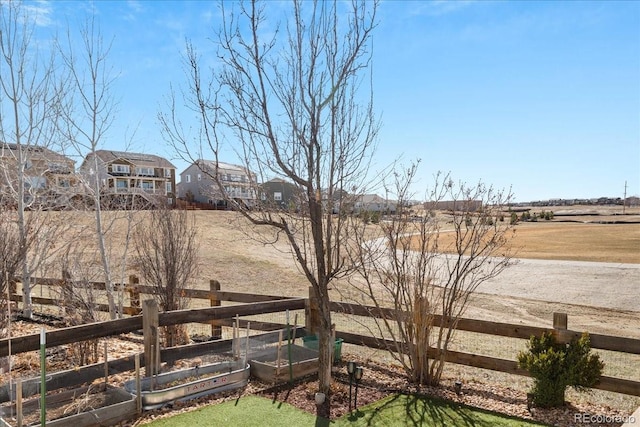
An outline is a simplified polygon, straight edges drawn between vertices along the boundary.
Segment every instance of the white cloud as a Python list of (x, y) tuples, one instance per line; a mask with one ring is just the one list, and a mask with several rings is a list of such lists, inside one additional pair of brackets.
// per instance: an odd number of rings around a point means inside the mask
[(140, 1), (136, 0), (129, 0), (126, 2), (127, 8), (127, 13), (123, 14), (123, 18), (128, 21), (134, 21), (137, 19), (137, 15), (143, 14), (145, 9), (143, 5)]
[(46, 27), (52, 25), (53, 21), (52, 16), (53, 9), (48, 1), (41, 0), (33, 3), (25, 3), (24, 6), (27, 13), (33, 20), (36, 26)]

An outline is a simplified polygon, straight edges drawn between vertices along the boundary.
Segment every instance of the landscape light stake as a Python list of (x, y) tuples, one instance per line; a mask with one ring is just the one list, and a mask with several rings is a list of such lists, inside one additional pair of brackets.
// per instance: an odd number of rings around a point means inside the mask
[(459, 380), (457, 380), (454, 382), (455, 392), (458, 396), (459, 395), (461, 394), (462, 382)]
[(361, 366), (357, 366), (354, 373), (355, 383), (356, 384), (355, 389), (354, 409), (357, 411), (357, 402), (358, 386), (363, 374), (363, 369)]
[(350, 362), (347, 362), (347, 370), (349, 377), (349, 412), (351, 412), (352, 408), (352, 387), (354, 375), (356, 368), (356, 362), (352, 361), (348, 361)]

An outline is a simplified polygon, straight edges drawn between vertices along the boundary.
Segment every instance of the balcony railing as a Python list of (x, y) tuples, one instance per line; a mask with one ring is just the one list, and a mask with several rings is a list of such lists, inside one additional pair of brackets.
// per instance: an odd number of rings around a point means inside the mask
[(151, 189), (135, 187), (109, 187), (103, 189), (103, 192), (109, 194), (135, 194), (158, 195), (166, 195), (165, 189), (161, 188)]

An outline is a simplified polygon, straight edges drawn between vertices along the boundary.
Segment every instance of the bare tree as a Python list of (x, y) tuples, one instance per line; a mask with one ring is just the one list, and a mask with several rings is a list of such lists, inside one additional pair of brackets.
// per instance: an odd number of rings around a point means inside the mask
[[(134, 240), (136, 255), (135, 263), (146, 283), (154, 288), (154, 296), (164, 311), (177, 310), (187, 308), (188, 300), (183, 293), (196, 277), (199, 270), (198, 259), (198, 248), (195, 218), (185, 210), (172, 210), (164, 207), (148, 211), (148, 221), (144, 223), (139, 223), (134, 233)], [(186, 331), (181, 329), (185, 325), (173, 325), (166, 328), (165, 343), (168, 347), (186, 343)]]
[(11, 201), (17, 212), (15, 223), (18, 228), (20, 269), (23, 293), (24, 315), (28, 317), (32, 316), (31, 277), (34, 272), (45, 265), (63, 225), (52, 223), (48, 217), (42, 214), (42, 207), (39, 203), (40, 190), (46, 186), (47, 175), (55, 165), (55, 159), (45, 159), (44, 166), (39, 168), (33, 167), (34, 158), (56, 142), (59, 135), (56, 130), (58, 103), (65, 90), (66, 78), (55, 75), (56, 65), (53, 53), (47, 58), (37, 49), (41, 42), (33, 39), (35, 21), (21, 2), (0, 2), (0, 118), (0, 167), (2, 171), (2, 199)]
[(374, 335), (388, 337), (393, 344), (388, 347), (389, 352), (403, 367), (411, 381), (421, 384), (438, 385), (444, 369), (446, 356), (455, 334), (458, 322), (470, 303), (473, 295), (480, 284), (500, 274), (512, 261), (512, 251), (509, 244), (514, 228), (503, 216), (512, 195), (478, 183), (474, 186), (454, 182), (449, 176), (438, 177), (422, 214), (418, 215), (408, 206), (411, 198), (410, 189), (414, 181), (417, 163), (396, 176), (393, 192), (398, 196), (397, 212), (368, 234), (356, 231), (353, 235), (361, 239), (354, 248), (352, 262), (358, 266), (359, 280), (352, 280), (357, 298), (379, 309), (392, 307), (394, 316), (375, 320)]
[[(276, 27), (272, 16), (267, 17), (265, 5), (254, 1), (236, 5), (230, 12), (222, 7), (223, 25), (218, 35), (218, 59), (221, 63), (210, 80), (203, 79), (199, 56), (191, 44), (187, 45), (186, 64), (188, 84), (182, 100), (195, 113), (200, 125), (196, 147), (183, 130), (181, 117), (176, 107), (179, 103), (174, 93), (169, 100), (170, 113), (159, 115), (167, 139), (185, 159), (193, 161), (206, 151), (217, 161), (226, 141), (233, 138), (237, 153), (247, 169), (253, 171), (260, 182), (276, 177), (288, 180), (299, 189), (301, 203), (297, 213), (289, 210), (251, 209), (235, 200), (226, 192), (215, 167), (211, 176), (218, 184), (229, 204), (239, 211), (255, 225), (269, 227), (288, 241), (296, 261), (319, 300), (319, 389), (329, 395), (331, 380), (332, 349), (329, 283), (349, 273), (345, 250), (347, 216), (334, 216), (340, 209), (344, 194), (360, 192), (371, 162), (378, 126), (373, 110), (371, 91), (361, 87), (371, 60), (371, 35), (375, 25), (376, 2), (310, 2), (294, 1), (286, 13), (284, 28)], [(261, 193), (253, 182), (256, 196)]]
[[(104, 142), (115, 117), (117, 104), (111, 93), (115, 78), (113, 70), (109, 64), (110, 43), (104, 43), (102, 33), (93, 16), (85, 21), (80, 31), (82, 37), (76, 38), (68, 31), (65, 46), (57, 46), (66, 67), (70, 72), (73, 89), (61, 107), (61, 127), (74, 152), (81, 157), (85, 157), (87, 174), (82, 174), (83, 186), (87, 193), (80, 196), (94, 212), (94, 234), (103, 274), (111, 319), (122, 315), (122, 291), (115, 288), (118, 266), (120, 265), (120, 279), (123, 283), (131, 231), (134, 221), (134, 212), (124, 206), (117, 206), (122, 210), (114, 210), (108, 213), (103, 211), (102, 181), (99, 174), (100, 160), (96, 153)], [(126, 218), (126, 237), (123, 245), (120, 240), (113, 242), (114, 227), (121, 226), (121, 216)], [(113, 253), (113, 245), (118, 247), (117, 255)], [(73, 45), (79, 38), (80, 46)]]

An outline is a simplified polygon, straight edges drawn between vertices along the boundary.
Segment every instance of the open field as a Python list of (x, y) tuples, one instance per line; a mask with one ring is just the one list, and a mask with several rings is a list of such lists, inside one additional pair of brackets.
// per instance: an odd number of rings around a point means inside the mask
[[(627, 333), (640, 338), (640, 321), (630, 321), (628, 313), (637, 316), (640, 306), (638, 302), (640, 278), (640, 261), (634, 262), (640, 255), (640, 224), (588, 224), (576, 222), (558, 222), (558, 216), (553, 222), (522, 223), (517, 226), (516, 239), (519, 261), (496, 278), (483, 284), (466, 316), (497, 321), (518, 321), (548, 326), (553, 311), (567, 311), (571, 324), (598, 327), (604, 333)], [(211, 279), (219, 280), (223, 290), (293, 296), (307, 296), (308, 283), (296, 264), (286, 241), (282, 237), (273, 245), (260, 243), (255, 237), (256, 233), (264, 240), (276, 241), (272, 230), (268, 228), (253, 228), (237, 213), (225, 211), (194, 211), (200, 245), (199, 252), (201, 271), (195, 286), (207, 290)], [(90, 224), (92, 214), (80, 212), (51, 212), (50, 215), (65, 215), (64, 219), (82, 228)], [(600, 218), (592, 215), (571, 217), (572, 221), (594, 221)], [(339, 299), (344, 284), (335, 283), (332, 298)], [(631, 221), (640, 221), (640, 208), (636, 214), (615, 217)], [(59, 277), (60, 266), (54, 265), (48, 276)], [(144, 221), (148, 212), (138, 212), (136, 221)], [(609, 316), (620, 317), (620, 321), (601, 321)], [(124, 245), (117, 239), (114, 251)], [(125, 227), (123, 223), (114, 228), (118, 232)], [(130, 270), (125, 274), (136, 274), (136, 270)], [(93, 238), (87, 235), (86, 240), (93, 242)], [(632, 262), (621, 263), (621, 258)], [(71, 221), (66, 215), (74, 215)]]
[[(531, 252), (539, 252), (559, 239), (565, 239), (565, 252), (575, 255), (586, 249), (579, 239), (573, 239), (565, 235), (579, 229), (574, 227), (591, 224), (553, 222), (524, 223), (518, 226), (523, 236), (532, 236), (551, 226), (556, 232), (546, 234), (548, 242), (535, 248), (525, 240), (520, 240), (520, 261), (494, 280), (483, 283), (464, 317), (545, 327), (550, 327), (553, 312), (569, 313), (569, 329), (636, 338), (640, 338), (640, 307), (638, 303), (640, 276), (640, 263), (601, 262), (615, 260), (602, 251), (598, 262), (555, 260), (549, 255), (536, 259), (527, 258)], [(272, 245), (261, 244), (253, 236), (258, 233), (265, 238), (274, 238), (270, 229), (253, 229), (237, 213), (222, 211), (194, 211), (200, 242), (201, 273), (195, 286), (208, 290), (210, 279), (220, 280), (222, 290), (290, 296), (308, 296), (308, 283), (297, 267), (286, 243), (283, 239)], [(529, 379), (453, 365), (447, 368), (448, 374), (475, 381), (499, 381), (522, 390), (528, 387)], [(461, 346), (485, 347), (490, 350), (507, 345), (500, 357), (514, 357), (524, 344), (522, 340), (513, 345), (500, 338), (495, 338), (495, 342), (477, 334), (468, 337), (462, 333), (456, 341)], [(594, 392), (585, 398), (631, 410), (640, 405), (640, 400), (614, 393)], [(585, 236), (604, 241), (611, 238), (611, 229), (617, 224), (605, 224), (601, 227), (590, 227)], [(363, 357), (387, 360), (384, 352), (363, 348), (350, 348), (346, 345), (345, 352), (351, 351)], [(348, 330), (354, 327), (353, 321), (336, 315), (334, 319), (340, 330)], [(621, 224), (627, 231), (617, 236), (637, 235), (638, 224)], [(91, 214), (75, 212), (74, 223), (89, 223)], [(332, 298), (339, 300), (345, 284), (338, 282), (333, 285)], [(620, 366), (636, 366), (639, 359), (635, 356), (634, 362), (621, 361)], [(637, 254), (638, 250), (628, 243), (626, 251)], [(147, 212), (136, 213), (142, 222)], [(53, 211), (50, 215), (66, 215)], [(271, 321), (284, 322), (283, 317)], [(50, 275), (59, 276), (54, 270)]]
[(570, 222), (544, 221), (535, 223), (521, 223), (517, 225), (513, 244), (518, 250), (518, 258), (536, 259), (588, 261), (618, 263), (631, 263), (640, 264), (640, 223), (612, 224), (601, 224)]

